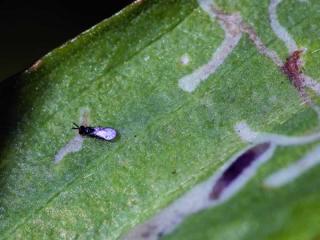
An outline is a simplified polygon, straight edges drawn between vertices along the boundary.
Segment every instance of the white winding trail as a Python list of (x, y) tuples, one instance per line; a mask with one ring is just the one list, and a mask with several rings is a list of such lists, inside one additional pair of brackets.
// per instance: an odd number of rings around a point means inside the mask
[(250, 26), (244, 23), (242, 23), (241, 26), (242, 31), (248, 34), (249, 38), (253, 43), (259, 52), (263, 55), (267, 57), (271, 60), (273, 61), (273, 63), (279, 67), (283, 66), (283, 62), (276, 52), (268, 48), (267, 47), (258, 36), (254, 29)]
[[(77, 152), (81, 150), (82, 148), (83, 143), (84, 139), (82, 136), (77, 133), (76, 132), (76, 136), (70, 140), (67, 144), (60, 149), (55, 156), (53, 161), (56, 165), (57, 164), (67, 155), (71, 153)], [(90, 110), (87, 108), (81, 108), (80, 111), (80, 119), (81, 125), (87, 125), (87, 124), (89, 120), (89, 114)]]
[[(289, 166), (278, 171), (265, 179), (264, 184), (268, 187), (280, 187), (294, 180), (314, 166), (320, 163), (320, 145), (315, 150), (310, 152), (302, 159), (294, 163)], [(320, 133), (313, 134), (299, 137), (292, 137), (274, 134), (264, 133), (259, 134), (253, 131), (246, 125), (242, 122), (241, 124), (243, 131), (237, 131), (242, 139), (252, 143), (252, 139), (248, 139), (247, 135), (252, 132), (253, 132), (257, 135), (256, 141), (264, 141), (268, 139), (275, 144), (284, 146), (308, 144), (320, 140)], [(284, 27), (279, 23), (277, 15), (277, 8), (282, 0), (271, 0), (269, 7), (269, 14), (271, 26), (276, 35), (282, 40), (288, 49), (290, 55), (298, 49), (297, 45), (295, 41)], [(303, 86), (312, 89), (320, 97), (320, 84), (310, 77), (304, 74), (300, 74), (303, 81)], [(320, 118), (320, 108), (310, 100), (309, 105), (318, 115), (319, 120)]]
[(254, 131), (249, 127), (245, 121), (237, 122), (234, 128), (235, 131), (244, 142), (253, 143), (257, 138), (259, 134), (259, 133)]
[(55, 156), (54, 159), (54, 163), (58, 163), (68, 154), (80, 151), (82, 147), (84, 139), (83, 137), (77, 134), (74, 138), (69, 141), (65, 146), (61, 148)]
[(240, 176), (235, 180), (224, 190), (219, 198), (214, 200), (209, 197), (215, 184), (227, 168), (240, 156), (251, 148), (252, 146), (246, 148), (232, 157), (212, 176), (207, 180), (197, 185), (155, 216), (150, 220), (143, 224), (137, 226), (123, 238), (129, 240), (136, 239), (155, 240), (162, 236), (171, 233), (186, 217), (209, 207), (215, 207), (225, 202), (241, 190), (246, 183), (254, 176), (258, 168), (265, 162), (270, 159), (273, 154), (275, 149), (275, 145), (271, 144), (268, 150), (259, 156), (250, 166), (246, 168)]
[(280, 23), (278, 19), (277, 13), (277, 9), (278, 5), (283, 1), (281, 0), (271, 0), (269, 6), (269, 14), (270, 22), (272, 29), (277, 36), (283, 41), (288, 49), (290, 54), (297, 50), (298, 49), (297, 45), (295, 41), (288, 32)]
[[(278, 5), (283, 1), (281, 0), (271, 0), (269, 6), (269, 16), (270, 22), (272, 29), (277, 36), (277, 37), (283, 41), (285, 45), (288, 49), (290, 56), (294, 51), (298, 50), (298, 46), (293, 38), (288, 32), (285, 27), (284, 27), (279, 23), (277, 15), (277, 9)], [(304, 86), (309, 88), (316, 92), (319, 97), (320, 95), (320, 84), (309, 76), (305, 75), (306, 74), (301, 74), (302, 79), (303, 77)], [(318, 112), (316, 108), (314, 109)]]
[(289, 136), (277, 134), (261, 132), (257, 132), (253, 130), (249, 127), (245, 121), (239, 121), (235, 126), (235, 131), (239, 136), (240, 138), (246, 142), (253, 143), (270, 142), (276, 145), (281, 146), (286, 146), (303, 145), (315, 142), (316, 141), (320, 141), (320, 132), (315, 133), (313, 134), (301, 136)]
[(215, 8), (211, 0), (198, 0), (200, 7), (211, 17), (212, 21), (217, 20), (221, 27), (224, 31), (224, 39), (218, 48), (216, 49), (208, 63), (201, 66), (192, 73), (181, 78), (178, 83), (179, 87), (183, 90), (187, 92), (192, 92), (198, 87), (201, 82), (206, 80), (210, 75), (214, 74), (219, 67), (232, 52), (239, 42), (243, 34), (244, 33), (248, 34), (249, 38), (253, 43), (259, 52), (263, 55), (269, 58), (279, 67), (283, 65), (282, 61), (276, 52), (267, 48), (266, 46), (258, 36), (252, 27), (245, 23), (243, 21), (241, 17), (238, 13), (228, 14), (222, 12)]
[(304, 86), (309, 88), (313, 90), (319, 97), (320, 95), (320, 83), (311, 78), (311, 77), (304, 74), (301, 74), (304, 79)]
[[(320, 140), (320, 132), (308, 135), (302, 136), (287, 136), (283, 135), (266, 133), (262, 133), (256, 132), (249, 127), (243, 120), (235, 125), (235, 130), (241, 139), (248, 142), (264, 142), (268, 141), (272, 143), (276, 146), (284, 146), (303, 145), (315, 142)], [(310, 152), (302, 159), (298, 161), (293, 163), (289, 166), (278, 171), (272, 174), (264, 180), (264, 185), (271, 188), (281, 187), (284, 185), (289, 183), (307, 171), (311, 168), (320, 163), (320, 145), (318, 145), (316, 149)]]
[(289, 183), (294, 180), (313, 167), (318, 164), (320, 164), (320, 145), (318, 145), (314, 150), (310, 152), (304, 157), (298, 161), (291, 164), (287, 167), (279, 170), (268, 177), (264, 180), (264, 185), (267, 187), (274, 188), (281, 187)]
[[(241, 38), (242, 34), (237, 25), (241, 20), (240, 16), (235, 14), (228, 16), (228, 21), (229, 25), (227, 25), (225, 21), (219, 20), (218, 21), (220, 25), (223, 29), (225, 33), (224, 39), (220, 46), (216, 50), (213, 54), (212, 57), (208, 63), (200, 67), (192, 73), (183, 77), (179, 81), (179, 87), (185, 91), (189, 92), (193, 92), (198, 86), (201, 82), (205, 80), (218, 69), (218, 68), (225, 60), (233, 50), (236, 46)], [(209, 0), (197, 0), (202, 9), (207, 12), (210, 17), (214, 20), (216, 19), (216, 15), (212, 8), (212, 2)]]
[[(256, 132), (249, 127), (245, 121), (241, 121), (236, 124), (234, 129), (239, 136), (243, 141), (255, 144), (264, 143), (270, 143), (270, 147), (249, 165), (245, 168), (243, 172), (226, 187), (217, 200), (209, 197), (212, 192), (213, 187), (229, 167), (243, 154), (250, 149), (252, 145), (232, 157), (212, 176), (207, 180), (197, 185), (151, 219), (143, 224), (137, 226), (130, 231), (123, 239), (140, 239), (155, 240), (171, 232), (188, 216), (206, 208), (216, 206), (223, 203), (229, 199), (242, 189), (245, 184), (254, 176), (260, 166), (272, 157), (277, 146), (282, 146), (301, 145), (311, 143), (316, 141), (320, 141), (320, 132), (304, 136), (288, 136), (276, 134)], [(213, 20), (217, 20), (224, 31), (225, 36), (223, 41), (213, 54), (209, 62), (200, 67), (190, 74), (183, 77), (179, 80), (179, 87), (185, 91), (189, 92), (193, 92), (201, 82), (207, 79), (210, 75), (214, 73), (236, 47), (244, 33), (248, 34), (249, 38), (254, 44), (259, 52), (269, 58), (279, 67), (283, 67), (283, 62), (280, 58), (277, 53), (267, 48), (251, 26), (244, 23), (239, 14), (226, 14), (215, 9), (211, 0), (197, 0), (200, 6)], [(295, 179), (306, 171), (320, 162), (320, 144), (315, 150), (309, 153), (302, 159), (286, 168), (279, 171), (273, 174), (265, 180), (264, 184), (269, 187), (279, 187)], [(290, 54), (297, 50), (297, 46), (294, 40), (284, 27), (279, 22), (277, 16), (277, 8), (282, 0), (270, 0), (269, 13), (271, 26), (276, 35), (283, 41), (289, 50)], [(305, 87), (306, 85), (320, 95), (320, 85), (310, 77), (303, 75)], [(320, 117), (320, 111), (317, 105), (312, 105), (313, 109), (318, 110)], [(181, 64), (189, 62), (181, 58)]]

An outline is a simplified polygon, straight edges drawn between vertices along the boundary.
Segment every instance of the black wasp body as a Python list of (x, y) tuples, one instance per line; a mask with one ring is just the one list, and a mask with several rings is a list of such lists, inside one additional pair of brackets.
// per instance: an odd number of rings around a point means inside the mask
[(82, 126), (84, 125), (78, 126), (77, 124), (73, 123), (76, 126), (71, 129), (75, 129), (78, 130), (79, 134), (83, 136), (86, 136), (95, 138), (107, 141), (112, 141), (116, 139), (118, 135), (117, 131), (113, 128), (109, 127), (92, 127)]

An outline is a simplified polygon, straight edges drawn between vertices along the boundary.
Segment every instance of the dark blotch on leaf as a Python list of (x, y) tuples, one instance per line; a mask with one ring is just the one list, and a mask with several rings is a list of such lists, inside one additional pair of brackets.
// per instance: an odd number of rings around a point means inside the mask
[(214, 200), (219, 198), (221, 194), (225, 189), (227, 187), (248, 167), (252, 164), (251, 163), (258, 159), (258, 157), (264, 153), (270, 146), (270, 142), (265, 142), (267, 143), (262, 143), (255, 146), (249, 149), (237, 158), (234, 161), (223, 173), (222, 176), (218, 179), (213, 188), (209, 196), (210, 199)]
[(141, 237), (145, 239), (149, 238), (154, 231), (156, 230), (157, 226), (151, 225), (147, 228), (149, 229), (147, 230), (141, 234)]
[(302, 52), (302, 50), (296, 50), (288, 57), (286, 61), (282, 67), (282, 71), (287, 75), (289, 79), (297, 90), (301, 91), (301, 90), (303, 87), (303, 80), (301, 76), (302, 71), (301, 70), (301, 66), (302, 64), (300, 60)]

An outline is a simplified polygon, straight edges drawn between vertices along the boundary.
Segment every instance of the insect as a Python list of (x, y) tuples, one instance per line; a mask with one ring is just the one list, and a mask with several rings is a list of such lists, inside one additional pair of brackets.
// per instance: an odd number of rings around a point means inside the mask
[(74, 129), (78, 130), (80, 135), (99, 139), (107, 141), (111, 141), (115, 140), (118, 136), (119, 135), (117, 131), (113, 128), (109, 127), (92, 127), (82, 126), (84, 125), (79, 126), (75, 123), (73, 123), (75, 127), (72, 127), (72, 129)]

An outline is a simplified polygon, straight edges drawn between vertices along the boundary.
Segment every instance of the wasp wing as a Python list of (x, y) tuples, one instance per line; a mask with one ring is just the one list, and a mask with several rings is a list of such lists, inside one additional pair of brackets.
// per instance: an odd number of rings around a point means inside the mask
[(111, 141), (115, 139), (117, 137), (117, 133), (115, 129), (107, 127), (103, 128), (104, 127), (96, 127), (95, 129), (94, 127), (94, 132), (90, 135), (96, 136), (94, 137), (100, 138), (107, 141)]

